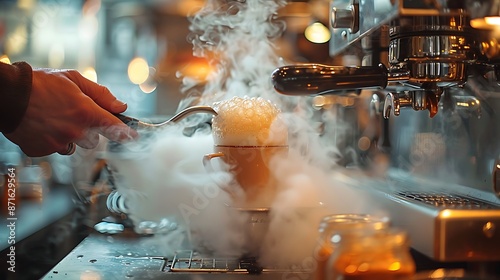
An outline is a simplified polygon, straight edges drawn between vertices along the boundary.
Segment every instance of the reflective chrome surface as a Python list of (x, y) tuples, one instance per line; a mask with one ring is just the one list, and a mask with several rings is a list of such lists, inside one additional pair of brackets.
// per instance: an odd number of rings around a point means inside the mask
[(143, 236), (139, 237), (130, 232), (126, 231), (123, 233), (110, 236), (99, 234), (91, 234), (86, 238), (59, 263), (40, 279), (62, 279), (67, 280), (72, 279), (76, 280), (85, 279), (166, 279), (177, 280), (212, 279), (216, 280), (245, 279), (271, 280), (280, 279), (312, 279), (310, 272), (297, 269), (280, 269), (264, 267), (259, 267), (256, 262), (248, 259), (240, 259), (232, 257), (204, 256), (188, 251), (178, 250), (175, 255), (167, 256), (160, 254), (161, 249), (153, 236)]
[(332, 37), (330, 41), (330, 55), (337, 55), (353, 42), (359, 39), (373, 31), (381, 25), (386, 24), (394, 17), (398, 14), (397, 8), (399, 4), (398, 1), (385, 0), (377, 1), (370, 0), (364, 1), (360, 4), (358, 0), (341, 0), (337, 1), (330, 1), (332, 8), (336, 8), (338, 10), (351, 10), (354, 5), (358, 4), (359, 13), (358, 15), (354, 14), (352, 20), (356, 20), (356, 15), (359, 22), (359, 30), (353, 33), (350, 27), (355, 23), (349, 23), (348, 27), (342, 25), (337, 28), (332, 28)]
[[(471, 19), (490, 14), (484, 7), (489, 7), (498, 1), (379, 1), (331, 1), (331, 14), (336, 9), (351, 11), (354, 4), (359, 5), (359, 31), (354, 33), (351, 27), (356, 18), (356, 12), (346, 16), (340, 25), (336, 18), (329, 50), (332, 56), (348, 54), (350, 48), (363, 51), (362, 67), (370, 68), (381, 62), (387, 67), (387, 85), (373, 84), (368, 87), (351, 76), (347, 77), (331, 73), (323, 80), (316, 74), (312, 80), (302, 75), (301, 82), (317, 92), (301, 90), (303, 94), (324, 94), (347, 95), (354, 100), (349, 107), (342, 107), (339, 115), (352, 130), (339, 144), (339, 149), (346, 152), (340, 164), (365, 168), (372, 176), (353, 184), (372, 195), (372, 211), (387, 211), (395, 225), (409, 230), (415, 249), (439, 261), (464, 261), (477, 262), (500, 261), (499, 239), (500, 211), (500, 134), (500, 34), (488, 29), (476, 29), (471, 26)], [(346, 80), (350, 88), (338, 88), (339, 80)], [(286, 89), (299, 90), (291, 79)], [(378, 40), (380, 49), (369, 44)], [(385, 45), (380, 38), (388, 38), (389, 42)], [(337, 82), (329, 84), (328, 78)], [(474, 200), (479, 204), (468, 204)]]
[(217, 113), (214, 109), (209, 106), (193, 106), (185, 109), (181, 111), (172, 117), (168, 120), (160, 123), (150, 123), (143, 121), (121, 114), (114, 115), (123, 122), (128, 125), (136, 129), (138, 128), (143, 129), (150, 129), (159, 128), (171, 124), (178, 122), (183, 119), (193, 114), (200, 113), (207, 113), (213, 115), (217, 115)]
[(272, 79), (275, 89), (279, 92), (286, 95), (308, 95), (339, 91), (347, 89), (353, 89), (361, 87), (378, 87), (385, 88), (388, 81), (387, 69), (383, 65), (364, 67), (354, 67), (332, 66), (317, 64), (304, 64), (298, 65), (284, 66), (277, 69), (272, 73)]

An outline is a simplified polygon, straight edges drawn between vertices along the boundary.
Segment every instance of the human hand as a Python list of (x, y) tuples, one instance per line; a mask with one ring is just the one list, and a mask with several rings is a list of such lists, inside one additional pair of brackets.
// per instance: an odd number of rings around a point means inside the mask
[(95, 148), (99, 141), (99, 133), (113, 141), (122, 142), (139, 137), (137, 132), (131, 129), (114, 116), (113, 113), (120, 113), (126, 110), (127, 105), (116, 99), (106, 87), (97, 84), (83, 77), (78, 71), (70, 70), (34, 69), (32, 77), (32, 90), (27, 110), (21, 122), (14, 132), (5, 134), (7, 138), (18, 145), (26, 155), (35, 157), (47, 155), (56, 152), (63, 154), (71, 153), (71, 143), (75, 143), (84, 148)]

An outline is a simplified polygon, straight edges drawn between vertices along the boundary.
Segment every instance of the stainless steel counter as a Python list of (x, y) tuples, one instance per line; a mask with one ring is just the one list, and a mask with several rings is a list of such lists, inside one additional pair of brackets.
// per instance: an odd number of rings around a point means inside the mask
[(157, 248), (151, 241), (152, 237), (138, 236), (130, 232), (126, 232), (118, 235), (106, 235), (93, 233), (85, 239), (57, 265), (42, 278), (43, 279), (114, 279), (235, 279), (250, 279), (309, 279), (310, 275), (303, 272), (262, 272), (258, 274), (252, 274), (245, 271), (217, 272), (173, 272), (168, 268), (172, 260), (165, 258), (159, 254)]
[[(48, 225), (54, 223), (70, 213), (74, 210), (75, 206), (71, 199), (72, 189), (66, 188), (56, 188), (45, 195), (43, 201), (20, 201), (20, 202), (15, 212), (15, 232), (16, 242), (20, 242), (31, 235), (44, 228)], [(6, 216), (2, 216), (2, 221), (0, 231), (0, 251), (9, 247), (8, 238), (10, 233), (6, 225), (10, 222)]]
[[(54, 185), (44, 191), (43, 199), (38, 199), (23, 197), (16, 203), (15, 219), (9, 219), (3, 215), (0, 230), (0, 279), (8, 279), (25, 280), (38, 279), (42, 276), (52, 267), (58, 263), (86, 236), (85, 228), (80, 224), (85, 213), (74, 201), (74, 191), (70, 186), (60, 185)], [(12, 225), (7, 223), (13, 221)]]

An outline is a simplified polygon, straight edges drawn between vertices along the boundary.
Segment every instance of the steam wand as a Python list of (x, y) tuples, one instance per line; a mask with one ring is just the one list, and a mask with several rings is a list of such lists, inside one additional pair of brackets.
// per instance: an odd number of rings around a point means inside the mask
[(206, 113), (214, 115), (217, 115), (217, 113), (212, 107), (208, 106), (193, 106), (185, 109), (178, 113), (168, 120), (160, 123), (151, 123), (147, 122), (131, 117), (121, 114), (114, 114), (115, 116), (130, 127), (136, 129), (140, 128), (145, 129), (153, 129), (158, 128), (174, 123), (176, 123), (181, 120), (190, 115), (197, 113)]
[(335, 66), (331, 66), (319, 64), (301, 64), (299, 65), (283, 66), (272, 72), (272, 80), (274, 88), (281, 94), (299, 96), (304, 95), (327, 94), (338, 94), (342, 90), (353, 90), (363, 88), (386, 88), (389, 82), (405, 82), (409, 80), (409, 71), (395, 72), (389, 72), (383, 64), (376, 66), (359, 66), (355, 67)]
[(286, 95), (340, 94), (345, 90), (353, 90), (363, 88), (386, 88), (388, 84), (397, 82), (411, 86), (413, 90), (409, 90), (398, 93), (388, 93), (384, 102), (384, 109), (383, 114), (384, 118), (389, 118), (392, 109), (395, 115), (399, 115), (401, 107), (412, 107), (415, 111), (428, 109), (432, 118), (437, 113), (439, 100), (443, 90), (434, 83), (424, 83), (419, 86), (410, 84), (410, 75), (409, 71), (402, 69), (391, 69), (390, 73), (382, 63), (377, 66), (363, 66), (355, 67), (333, 66), (318, 64), (303, 64), (292, 66), (284, 66), (277, 69), (273, 72), (272, 77), (274, 88), (279, 92)]

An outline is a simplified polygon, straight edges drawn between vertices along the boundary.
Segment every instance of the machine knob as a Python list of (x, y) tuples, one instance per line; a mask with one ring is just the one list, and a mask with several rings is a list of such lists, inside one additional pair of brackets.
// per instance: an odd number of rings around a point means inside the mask
[(345, 9), (338, 8), (334, 6), (331, 11), (331, 24), (332, 28), (350, 28), (351, 33), (355, 33), (359, 31), (359, 10), (358, 5), (354, 4)]

